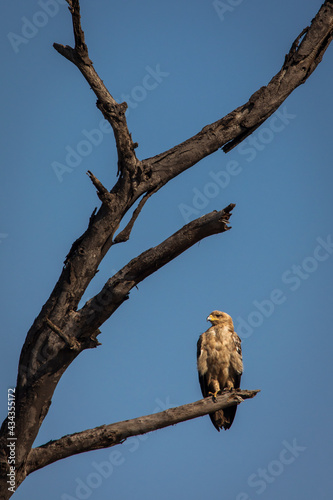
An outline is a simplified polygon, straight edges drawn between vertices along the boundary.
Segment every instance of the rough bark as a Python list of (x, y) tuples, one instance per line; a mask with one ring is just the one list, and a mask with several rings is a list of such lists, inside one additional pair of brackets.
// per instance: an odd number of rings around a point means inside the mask
[[(126, 241), (144, 203), (169, 181), (208, 155), (221, 148), (226, 152), (237, 145), (265, 121), (281, 104), (293, 90), (306, 81), (320, 62), (333, 36), (333, 2), (326, 0), (311, 24), (297, 37), (285, 59), (281, 69), (268, 84), (253, 94), (247, 102), (224, 117), (205, 127), (197, 134), (167, 151), (148, 159), (140, 160), (136, 157), (135, 150), (137, 144), (133, 142), (126, 121), (126, 103), (118, 104), (104, 85), (94, 68), (90, 58), (81, 25), (79, 0), (67, 0), (72, 17), (75, 43), (74, 48), (54, 43), (54, 48), (78, 68), (97, 97), (97, 105), (112, 127), (118, 152), (118, 180), (110, 191), (90, 171), (88, 174), (102, 203), (100, 209), (92, 213), (87, 230), (73, 244), (67, 256), (60, 276), (50, 296), (29, 331), (21, 352), (16, 391), (16, 480), (19, 485), (27, 475), (27, 461), (33, 442), (48, 411), (55, 388), (64, 371), (82, 350), (98, 346), (99, 327), (126, 299), (131, 288), (201, 239), (210, 235), (226, 231), (232, 204), (223, 211), (209, 214), (187, 225), (155, 248), (148, 250), (133, 260), (106, 283), (102, 290), (81, 309), (77, 310), (81, 297), (98, 270), (98, 266), (112, 245)], [(12, 495), (7, 490), (7, 418), (0, 429), (0, 487), (7, 499)], [(117, 230), (125, 214), (138, 201), (138, 205), (128, 226), (116, 236)]]
[(239, 404), (245, 400), (253, 398), (259, 391), (234, 390), (215, 397), (215, 401), (210, 397), (188, 404), (169, 409), (161, 412), (108, 425), (104, 425), (77, 433), (65, 436), (60, 439), (46, 443), (45, 445), (32, 449), (27, 461), (27, 475), (54, 462), (84, 452), (111, 447), (122, 443), (128, 438), (133, 436), (140, 435), (196, 418), (207, 415), (213, 411)]

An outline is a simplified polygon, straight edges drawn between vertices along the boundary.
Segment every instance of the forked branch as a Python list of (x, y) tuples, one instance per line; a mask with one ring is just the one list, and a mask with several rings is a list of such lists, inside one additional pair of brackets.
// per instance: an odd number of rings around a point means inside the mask
[(125, 115), (127, 107), (127, 103), (118, 103), (112, 96), (95, 70), (89, 56), (84, 34), (81, 24), (80, 5), (79, 0), (67, 0), (72, 17), (75, 45), (74, 49), (67, 45), (66, 46), (56, 43), (52, 46), (63, 56), (76, 65), (87, 81), (97, 97), (97, 106), (101, 111), (106, 120), (111, 124), (113, 130), (117, 148), (118, 156), (118, 173), (122, 174), (127, 170), (133, 180), (135, 176), (136, 168), (139, 163), (134, 151), (137, 144), (133, 143), (131, 135), (129, 132)]
[(75, 51), (80, 57), (83, 63), (88, 64), (93, 64), (89, 57), (88, 53), (88, 49), (85, 40), (84, 31), (82, 30), (81, 23), (80, 6), (78, 1), (72, 0), (66, 0), (69, 5), (69, 9), (72, 15), (73, 30), (75, 42)]

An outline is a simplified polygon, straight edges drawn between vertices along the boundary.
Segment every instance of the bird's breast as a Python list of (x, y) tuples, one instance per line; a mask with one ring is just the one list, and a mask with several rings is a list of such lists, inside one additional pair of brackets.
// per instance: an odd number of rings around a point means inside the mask
[(225, 367), (229, 366), (230, 364), (232, 349), (231, 338), (214, 330), (206, 333), (202, 341), (201, 350), (198, 360), (198, 370), (203, 375), (207, 372), (209, 367), (210, 372), (214, 371), (219, 372)]

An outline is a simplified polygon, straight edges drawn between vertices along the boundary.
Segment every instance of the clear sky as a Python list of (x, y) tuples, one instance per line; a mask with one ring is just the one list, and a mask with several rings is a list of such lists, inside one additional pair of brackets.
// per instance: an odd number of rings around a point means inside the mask
[[(50, 411), (41, 429), (36, 446), (73, 432), (134, 417), (201, 399), (196, 369), (196, 341), (208, 325), (205, 319), (214, 308), (229, 312), (242, 339), (245, 370), (241, 383), (243, 389), (262, 389), (257, 397), (240, 405), (231, 431), (217, 433), (207, 416), (131, 440), (116, 448), (88, 453), (58, 462), (29, 476), (16, 493), (16, 499), (53, 500), (94, 499), (140, 500), (171, 499), (211, 500), (298, 499), (331, 499), (331, 425), (333, 228), (332, 223), (332, 87), (333, 47), (329, 48), (316, 71), (255, 134), (227, 156), (220, 150), (174, 180), (147, 202), (128, 242), (112, 248), (85, 297), (91, 297), (117, 269), (144, 250), (155, 245), (193, 218), (235, 202), (230, 232), (202, 241), (133, 290), (129, 299), (102, 328), (100, 348), (83, 352), (65, 373), (55, 393)], [(78, 70), (52, 49), (52, 43), (73, 44), (71, 21), (64, 0), (16, 1), (2, 5), (2, 122), (1, 145), (2, 161), (0, 241), (2, 330), (0, 406), (2, 418), (6, 415), (7, 389), (15, 384), (18, 358), (27, 331), (54, 286), (71, 243), (86, 229), (90, 213), (100, 203), (85, 171), (90, 170), (110, 189), (116, 180), (116, 153), (113, 138), (105, 129), (94, 96)], [(129, 102), (128, 122), (140, 158), (146, 158), (174, 146), (247, 101), (251, 94), (265, 84), (279, 70), (294, 39), (310, 22), (323, 2), (315, 0), (246, 1), (225, 0), (226, 12), (214, 7), (216, 2), (200, 0), (82, 1), (83, 25), (91, 59), (114, 98)]]

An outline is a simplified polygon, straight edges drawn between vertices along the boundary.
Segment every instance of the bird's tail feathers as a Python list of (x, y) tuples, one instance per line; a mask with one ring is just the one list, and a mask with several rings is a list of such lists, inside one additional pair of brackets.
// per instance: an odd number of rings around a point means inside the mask
[(214, 412), (209, 415), (212, 422), (215, 427), (218, 431), (223, 428), (226, 430), (230, 428), (234, 420), (237, 408), (237, 405), (223, 409), (225, 410), (219, 410)]

